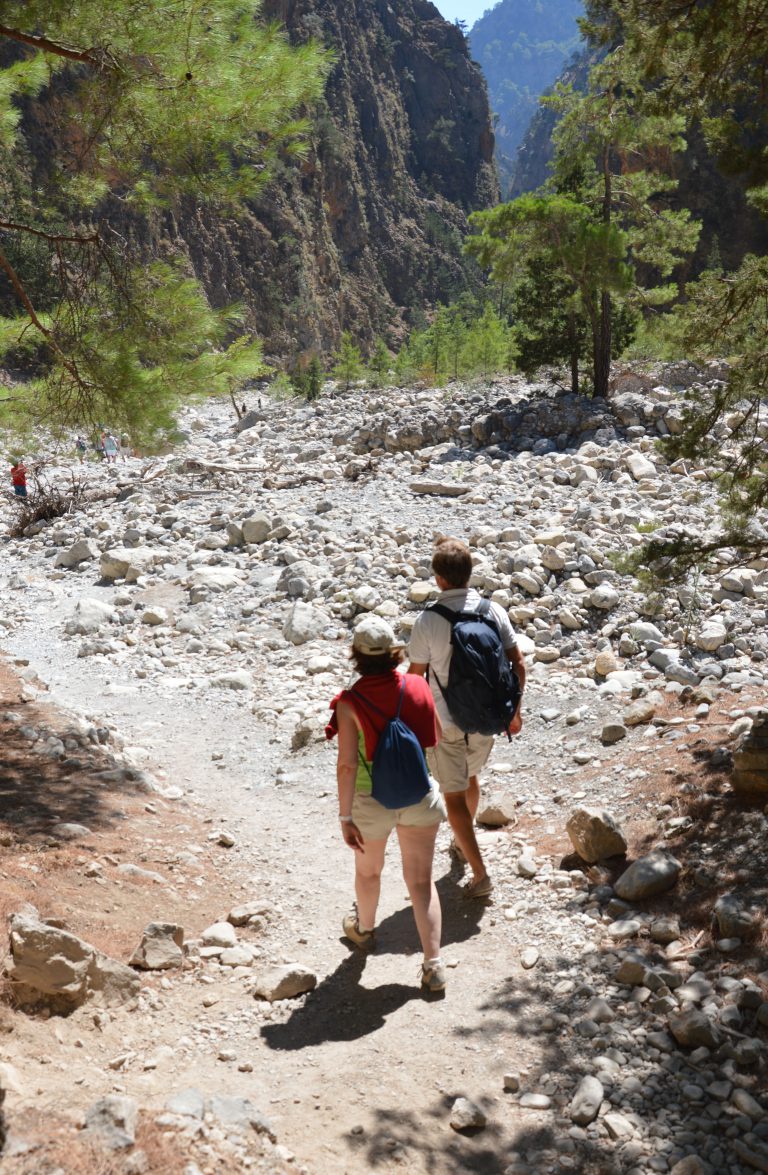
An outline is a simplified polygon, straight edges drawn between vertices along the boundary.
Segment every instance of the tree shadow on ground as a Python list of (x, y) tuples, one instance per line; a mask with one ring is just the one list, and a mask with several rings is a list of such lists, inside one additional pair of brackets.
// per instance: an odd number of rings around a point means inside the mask
[[(351, 1152), (365, 1158), (371, 1170), (397, 1161), (403, 1170), (423, 1170), (439, 1175), (458, 1175), (465, 1172), (476, 1172), (480, 1175), (501, 1175), (508, 1163), (501, 1146), (501, 1128), (491, 1120), (484, 1129), (457, 1133), (450, 1130), (445, 1136), (445, 1129), (453, 1103), (459, 1097), (470, 1097), (468, 1091), (458, 1088), (441, 1095), (431, 1107), (417, 1113), (406, 1110), (382, 1109), (375, 1110), (376, 1126), (365, 1135), (347, 1135), (345, 1140)], [(436, 1127), (445, 1139), (436, 1145), (430, 1126)], [(476, 1103), (490, 1115), (493, 1107), (475, 1099)]]
[(8, 687), (8, 673), (0, 664), (0, 821), (18, 838), (29, 840), (56, 837), (56, 826), (63, 823), (83, 825), (91, 829), (114, 825), (123, 819), (114, 794), (140, 790), (126, 779), (126, 772), (115, 768), (109, 756), (97, 747), (72, 751), (70, 757), (53, 757), (33, 750), (36, 744), (22, 732), (29, 727), (44, 731), (37, 744), (45, 743), (48, 736), (63, 740), (67, 737), (66, 722), (63, 729), (53, 729), (41, 721), (39, 714), (22, 712), (27, 724), (7, 718), (8, 706), (16, 704), (17, 699)]
[(387, 1017), (411, 1000), (422, 998), (419, 987), (395, 983), (384, 984), (372, 989), (363, 987), (360, 983), (368, 957), (360, 951), (356, 951), (347, 958), (310, 993), (303, 1005), (294, 1009), (285, 1023), (266, 1025), (260, 1032), (269, 1048), (282, 1051), (297, 1050), (316, 1046), (332, 1041), (352, 1041), (371, 1034), (384, 1026)]

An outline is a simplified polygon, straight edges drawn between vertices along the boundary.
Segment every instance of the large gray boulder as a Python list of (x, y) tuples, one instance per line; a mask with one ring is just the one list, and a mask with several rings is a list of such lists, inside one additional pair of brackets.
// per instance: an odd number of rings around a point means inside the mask
[(71, 933), (48, 925), (40, 920), (36, 913), (18, 913), (11, 918), (10, 941), (12, 959), (10, 977), (23, 1003), (31, 1001), (28, 997), (50, 997), (76, 1008), (92, 995), (105, 1003), (120, 1004), (136, 996), (139, 990), (139, 980), (130, 968), (109, 957)]

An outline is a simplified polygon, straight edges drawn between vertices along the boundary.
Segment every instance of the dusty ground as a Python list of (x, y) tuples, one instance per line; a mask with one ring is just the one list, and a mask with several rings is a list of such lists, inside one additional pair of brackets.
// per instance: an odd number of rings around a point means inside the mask
[[(680, 889), (657, 906), (681, 912), (690, 949), (709, 944), (713, 891), (700, 883), (701, 846), (729, 862), (742, 837), (745, 806), (729, 798), (723, 775), (708, 768), (706, 750), (722, 740), (734, 713), (761, 699), (724, 695), (698, 730), (691, 730), (693, 703), (670, 702), (668, 717), (687, 720), (651, 742), (635, 739), (602, 752), (601, 762), (558, 776), (542, 749), (553, 744), (552, 727), (538, 716), (549, 699), (531, 690), (523, 738), (497, 746), (488, 779), (523, 800), (516, 828), (481, 833), (497, 885), (492, 903), (463, 901), (442, 830), (436, 870), (444, 911), (449, 987), (445, 1000), (427, 1001), (419, 993), (417, 941), (392, 845), (382, 898), (378, 951), (365, 959), (341, 940), (340, 919), (350, 903), (352, 862), (336, 830), (332, 748), (316, 743), (292, 757), (231, 700), (215, 711), (161, 704), (138, 691), (111, 692), (94, 667), (70, 666), (69, 701), (94, 714), (98, 703), (183, 797), (173, 800), (90, 783), (99, 758), (73, 774), (30, 754), (9, 723), (0, 720), (0, 864), (3, 917), (28, 902), (119, 959), (127, 959), (145, 924), (152, 919), (180, 921), (191, 938), (243, 899), (267, 898), (271, 910), (265, 931), (250, 935), (269, 959), (297, 960), (318, 971), (318, 989), (294, 1006), (268, 1007), (252, 999), (243, 980), (216, 968), (145, 978), (140, 1008), (97, 1015), (87, 1007), (64, 1019), (3, 1009), (0, 1060), (12, 1063), (18, 1080), (6, 1103), (13, 1134), (31, 1139), (50, 1133), (53, 1112), (72, 1122), (98, 1095), (125, 1091), (149, 1109), (161, 1109), (168, 1094), (189, 1087), (248, 1096), (273, 1123), (280, 1143), (309, 1171), (357, 1173), (393, 1168), (418, 1173), (503, 1172), (518, 1151), (551, 1145), (551, 1115), (523, 1109), (503, 1090), (503, 1074), (515, 1070), (529, 1087), (546, 1088), (548, 1074), (580, 1070), (590, 1043), (542, 1027), (558, 980), (568, 976), (587, 983), (596, 964), (595, 941), (578, 926), (577, 914), (551, 901), (546, 883), (524, 882), (512, 868), (512, 846), (522, 841), (557, 865), (570, 848), (563, 827), (571, 798), (585, 794), (612, 807), (630, 834), (633, 853), (659, 841), (656, 809), (669, 800), (675, 813), (695, 813), (695, 839), (670, 842), (685, 864)], [(63, 1161), (48, 1137), (46, 1146), (9, 1164), (11, 1172), (99, 1170), (86, 1150)], [(0, 713), (23, 710), (30, 723), (62, 721), (54, 711), (22, 699), (14, 665), (0, 669)], [(449, 1106), (461, 1095), (483, 1106), (490, 1124), (474, 1136), (457, 1135), (448, 1127)], [(181, 1151), (151, 1124), (146, 1124), (151, 1171), (181, 1171)], [(127, 859), (166, 876), (166, 885), (120, 880), (115, 865)], [(61, 819), (85, 823), (92, 836), (62, 847), (48, 832)], [(766, 966), (764, 956), (752, 946), (731, 964), (755, 975)], [(212, 1150), (202, 1170), (245, 1170)], [(612, 1171), (610, 1150), (596, 1149), (588, 1171)], [(542, 959), (532, 972), (521, 968), (520, 951), (537, 945)], [(237, 845), (227, 850), (208, 837), (224, 826), (234, 834)], [(176, 861), (184, 847), (194, 849), (201, 866), (194, 872)], [(737, 871), (718, 877), (721, 887), (747, 882)], [(99, 880), (84, 872), (94, 859), (103, 866)], [(61, 671), (53, 650), (48, 676), (55, 682)], [(696, 786), (688, 797), (679, 791), (685, 781)]]

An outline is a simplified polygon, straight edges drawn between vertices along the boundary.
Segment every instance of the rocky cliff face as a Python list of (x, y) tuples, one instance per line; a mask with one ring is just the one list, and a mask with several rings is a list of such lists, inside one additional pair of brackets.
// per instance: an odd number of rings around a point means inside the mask
[(458, 27), (445, 21), (427, 0), (294, 0), (266, 0), (264, 14), (285, 24), (295, 42), (316, 36), (335, 49), (337, 60), (314, 124), (311, 153), (303, 163), (287, 165), (246, 216), (236, 221), (211, 220), (209, 211), (191, 207), (162, 227), (163, 246), (187, 251), (214, 304), (238, 300), (248, 305), (251, 323), (274, 353), (291, 354), (333, 350), (342, 330), (348, 329), (366, 345), (380, 333), (394, 342), (404, 330), (410, 308), (453, 297), (471, 282), (471, 267), (460, 251), (468, 211), (490, 205), (498, 196), (489, 108), (484, 80)]

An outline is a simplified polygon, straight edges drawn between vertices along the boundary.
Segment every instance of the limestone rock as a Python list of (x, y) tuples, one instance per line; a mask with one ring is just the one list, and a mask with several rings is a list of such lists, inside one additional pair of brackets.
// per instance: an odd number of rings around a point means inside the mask
[(300, 645), (320, 637), (328, 624), (328, 619), (323, 612), (312, 606), (299, 600), (292, 607), (283, 627), (283, 637), (294, 645)]
[(71, 617), (65, 622), (64, 631), (69, 634), (76, 635), (89, 635), (97, 632), (106, 624), (116, 622), (118, 618), (117, 613), (113, 606), (107, 602), (99, 599), (84, 597), (76, 603)]
[(624, 854), (627, 848), (627, 842), (616, 821), (608, 811), (588, 808), (577, 808), (570, 816), (566, 826), (566, 830), (576, 853), (589, 864), (608, 857)]
[(91, 540), (81, 539), (76, 542), (68, 550), (59, 552), (54, 561), (54, 567), (74, 568), (85, 562), (89, 562), (99, 557), (99, 550)]
[(654, 849), (647, 855), (633, 862), (618, 879), (614, 886), (616, 894), (625, 901), (632, 902), (643, 900), (665, 892), (674, 886), (680, 873), (680, 863), (669, 853), (661, 849)]
[(266, 542), (272, 529), (272, 524), (270, 519), (266, 514), (258, 512), (251, 515), (240, 522), (240, 528), (245, 544), (261, 544)]
[(229, 922), (219, 922), (211, 925), (204, 930), (200, 935), (200, 939), (204, 946), (212, 946), (224, 948), (233, 947), (237, 945), (237, 936), (233, 925)]
[(764, 710), (754, 720), (750, 731), (743, 739), (734, 755), (734, 767), (731, 777), (731, 785), (736, 792), (768, 793), (768, 712)]
[(656, 709), (654, 702), (647, 698), (639, 698), (628, 706), (624, 711), (622, 717), (623, 724), (628, 727), (631, 727), (650, 723), (655, 715)]
[(472, 1130), (482, 1129), (486, 1124), (487, 1120), (483, 1111), (474, 1103), (468, 1099), (462, 1097), (456, 1099), (451, 1107), (450, 1124), (455, 1131)]
[(696, 636), (695, 641), (696, 647), (704, 651), (711, 652), (715, 651), (723, 645), (727, 640), (727, 631), (724, 625), (714, 622), (710, 622), (704, 626)]
[(317, 984), (317, 975), (309, 969), (298, 964), (277, 965), (259, 974), (254, 987), (254, 997), (272, 1002), (279, 1000), (294, 998), (313, 990)]
[(89, 1107), (85, 1115), (85, 1128), (88, 1133), (97, 1137), (101, 1145), (113, 1150), (126, 1149), (134, 1145), (139, 1105), (130, 1097), (110, 1095), (98, 1100)]
[(570, 1107), (570, 1118), (577, 1126), (587, 1126), (596, 1118), (604, 1097), (604, 1089), (602, 1083), (594, 1076), (588, 1075), (583, 1077), (574, 1094)]
[(514, 801), (511, 797), (503, 796), (490, 797), (487, 803), (481, 805), (476, 818), (478, 824), (485, 825), (489, 827), (503, 827), (517, 822), (516, 806)]
[(12, 956), (11, 977), (14, 984), (44, 996), (59, 998), (75, 1007), (96, 994), (107, 1003), (122, 1003), (138, 994), (139, 982), (134, 972), (128, 967), (110, 958), (74, 935), (40, 921), (36, 914), (15, 914), (11, 919), (10, 940)]
[(613, 745), (626, 737), (628, 732), (625, 725), (620, 722), (613, 722), (605, 723), (602, 728), (600, 737), (602, 744), (608, 746)]
[(720, 1030), (705, 1013), (697, 1009), (673, 1013), (668, 1017), (668, 1026), (674, 1038), (679, 1045), (686, 1048), (704, 1047), (709, 1049), (713, 1049), (718, 1047), (722, 1038)]
[(140, 944), (134, 952), (129, 962), (131, 966), (146, 970), (162, 970), (181, 967), (183, 960), (184, 929), (176, 924), (152, 922), (145, 927)]

